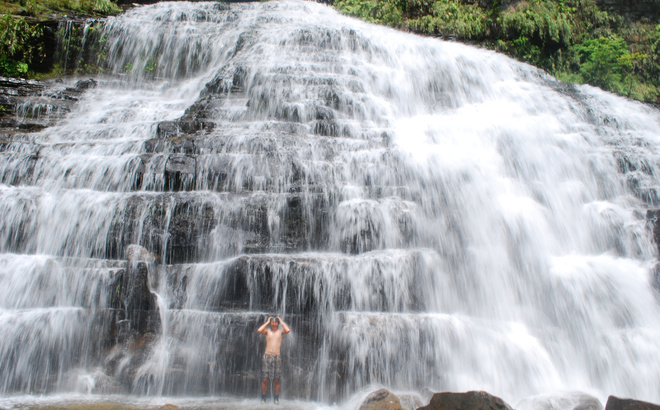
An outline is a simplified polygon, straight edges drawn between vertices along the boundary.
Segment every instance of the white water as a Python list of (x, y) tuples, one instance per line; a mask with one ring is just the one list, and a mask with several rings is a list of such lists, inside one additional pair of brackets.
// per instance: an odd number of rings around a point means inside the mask
[[(405, 34), (340, 16), (330, 8), (310, 2), (282, 1), (250, 4), (166, 3), (136, 8), (106, 23), (108, 72), (58, 126), (15, 138), (0, 156), (0, 361), (0, 389), (8, 406), (31, 401), (22, 394), (89, 394), (102, 400), (102, 385), (119, 394), (118, 401), (141, 402), (132, 395), (179, 400), (192, 396), (223, 397), (235, 406), (257, 406), (239, 397), (257, 397), (261, 341), (255, 331), (267, 315), (278, 314), (293, 327), (284, 344), (283, 397), (295, 406), (339, 403), (351, 409), (375, 385), (428, 398), (427, 391), (485, 390), (520, 408), (573, 408), (577, 391), (604, 400), (611, 394), (660, 403), (660, 320), (657, 289), (650, 286), (657, 252), (645, 214), (658, 206), (659, 112), (586, 86), (571, 90), (532, 68), (484, 50)], [(130, 244), (139, 244), (160, 257), (150, 268), (150, 281), (158, 302), (161, 328), (142, 356), (131, 348), (107, 347), (109, 286)], [(193, 104), (207, 104), (205, 120), (216, 125), (194, 139), (194, 175), (186, 174), (186, 161), (172, 137), (162, 150), (151, 149), (160, 122), (180, 119)], [(173, 251), (174, 230), (189, 217), (201, 230), (211, 214), (216, 225), (185, 243), (183, 256)], [(172, 192), (165, 174), (182, 169), (181, 192)], [(294, 198), (301, 223), (293, 227), (289, 219)]]

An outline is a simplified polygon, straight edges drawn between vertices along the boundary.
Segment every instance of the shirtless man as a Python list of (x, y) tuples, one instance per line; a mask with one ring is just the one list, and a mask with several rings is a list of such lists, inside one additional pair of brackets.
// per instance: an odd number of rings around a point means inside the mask
[[(259, 327), (257, 331), (266, 336), (266, 346), (265, 353), (262, 360), (262, 372), (263, 376), (261, 388), (262, 398), (262, 402), (266, 403), (266, 396), (269, 379), (273, 378), (274, 403), (279, 404), (280, 379), (281, 375), (281, 360), (280, 351), (283, 335), (290, 332), (289, 327), (278, 317), (275, 318), (269, 317), (265, 323)], [(280, 323), (283, 328), (278, 328)]]

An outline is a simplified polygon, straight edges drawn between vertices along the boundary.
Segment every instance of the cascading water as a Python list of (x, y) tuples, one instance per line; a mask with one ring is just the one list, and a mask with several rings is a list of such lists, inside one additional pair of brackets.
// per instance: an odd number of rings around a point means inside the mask
[(40, 132), (6, 135), (0, 155), (0, 391), (3, 396), (65, 392), (148, 396), (258, 397), (260, 358), (264, 345), (256, 330), (268, 315), (281, 315), (293, 331), (284, 339), (283, 397), (305, 403), (342, 403), (379, 384), (397, 392), (485, 390), (521, 408), (562, 408), (577, 390), (604, 400), (609, 393), (660, 403), (660, 316), (655, 244), (646, 211), (658, 208), (659, 111), (590, 88), (563, 85), (535, 69), (492, 52), (438, 40), (421, 38), (343, 17), (326, 6), (300, 0), (245, 4), (163, 3), (133, 9), (106, 22), (100, 30), (106, 72), (65, 118)]

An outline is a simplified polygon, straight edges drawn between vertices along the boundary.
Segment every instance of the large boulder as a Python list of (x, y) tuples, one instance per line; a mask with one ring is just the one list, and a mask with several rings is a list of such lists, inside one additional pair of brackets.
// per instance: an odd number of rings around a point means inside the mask
[(403, 407), (401, 406), (399, 398), (388, 390), (383, 388), (371, 393), (365, 400), (360, 407), (359, 410), (403, 410)]
[(660, 405), (650, 403), (631, 399), (624, 399), (613, 396), (609, 396), (606, 405), (605, 410), (660, 410)]
[(603, 410), (603, 404), (595, 397), (579, 392), (570, 392), (568, 393), (536, 396), (524, 399), (517, 404), (518, 408), (523, 408), (527, 410), (554, 410), (558, 409), (579, 410)]
[(500, 398), (481, 391), (472, 391), (464, 393), (455, 393), (447, 392), (434, 394), (429, 404), (418, 409), (419, 410), (498, 410), (513, 410), (510, 406)]

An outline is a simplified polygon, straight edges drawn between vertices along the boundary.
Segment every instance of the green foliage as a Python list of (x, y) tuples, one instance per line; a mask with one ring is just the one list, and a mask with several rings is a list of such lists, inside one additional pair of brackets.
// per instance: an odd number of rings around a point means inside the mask
[(98, 16), (118, 14), (121, 10), (113, 0), (10, 0), (0, 3), (0, 12), (33, 16), (43, 19), (47, 19), (49, 14), (60, 12), (71, 14), (94, 15)]
[(622, 82), (624, 77), (632, 68), (633, 57), (628, 50), (628, 46), (624, 39), (617, 37), (600, 37), (596, 39), (589, 39), (576, 46), (575, 49), (579, 56), (580, 60), (579, 72), (585, 82), (597, 86), (614, 91), (622, 93), (624, 89)]
[(59, 12), (89, 15), (110, 15), (120, 13), (122, 9), (112, 0), (8, 0), (11, 2), (6, 3), (4, 7), (0, 7), (0, 10), (7, 12), (16, 13), (20, 10), (16, 6), (20, 6), (21, 14), (33, 16), (45, 19), (47, 14), (55, 12)]
[(24, 18), (16, 18), (8, 14), (4, 14), (0, 19), (0, 75), (14, 77), (25, 77), (28, 73), (29, 69), (29, 65), (43, 54), (43, 45), (42, 40), (43, 32), (41, 26), (29, 25)]
[(383, 24), (395, 27), (401, 25), (403, 15), (401, 6), (403, 2), (394, 0), (338, 0), (333, 4), (337, 9), (343, 13), (363, 19), (369, 22)]
[(36, 1), (30, 0), (19, 0), (19, 2), (18, 2), (25, 12), (27, 14), (33, 16), (37, 14), (37, 11), (38, 7), (35, 2)]
[(625, 95), (631, 98), (643, 101), (657, 101), (660, 96), (660, 88), (650, 82), (640, 80), (640, 76), (628, 75), (624, 81), (625, 89)]
[(529, 38), (525, 36), (521, 36), (512, 41), (512, 44), (516, 55), (525, 61), (535, 62), (539, 62), (541, 55), (541, 48), (537, 45), (531, 42)]
[(649, 53), (650, 61), (656, 64), (656, 65), (660, 65), (660, 24), (654, 27), (654, 30), (648, 33), (648, 39), (650, 44), (649, 49)]
[(593, 24), (582, 24), (583, 20), (578, 17), (579, 13), (591, 9), (577, 7), (577, 2), (586, 3), (592, 0), (562, 0), (556, 1), (530, 0), (519, 2), (499, 12), (495, 20), (494, 33), (498, 38), (496, 45), (497, 49), (519, 59), (552, 72), (563, 69), (570, 65), (569, 61), (576, 60), (571, 49), (577, 38), (581, 37), (583, 28), (587, 26), (593, 28)]
[(149, 59), (145, 65), (145, 66), (144, 70), (146, 74), (151, 73), (155, 72), (155, 71), (157, 67), (157, 63), (154, 61), (150, 59)]
[(121, 10), (116, 3), (110, 0), (43, 0), (45, 6), (51, 9), (66, 12), (70, 11), (83, 14), (102, 15), (110, 15), (119, 13)]
[(92, 3), (92, 12), (105, 15), (111, 15), (119, 13), (121, 10), (116, 3), (110, 0), (94, 0)]
[[(5, 12), (0, 18), (0, 76), (23, 77), (34, 76), (35, 66), (39, 71), (44, 69), (43, 63), (46, 59), (46, 54), (56, 52), (55, 50), (46, 50), (42, 24), (36, 23), (30, 23), (21, 15), (28, 15), (46, 19), (46, 14), (58, 12), (87, 15), (106, 15), (119, 13), (121, 10), (113, 0), (11, 0), (0, 3), (0, 9)], [(99, 51), (100, 47), (92, 45), (93, 50), (85, 54), (80, 48), (76, 39), (67, 39), (71, 47), (67, 47), (67, 54), (71, 55), (54, 64), (64, 73), (75, 67), (82, 72), (98, 72), (99, 68), (97, 62), (91, 62), (90, 54)], [(76, 55), (79, 61), (70, 61)], [(14, 17), (13, 13), (22, 14)], [(104, 56), (99, 55), (99, 60)]]
[(408, 20), (408, 25), (412, 30), (428, 34), (445, 34), (454, 36), (465, 39), (474, 39), (483, 38), (490, 23), (489, 17), (487, 11), (474, 4), (465, 4), (457, 0), (439, 0), (432, 3), (430, 9), (430, 15), (424, 15), (418, 18)]
[(502, 13), (498, 19), (498, 24), (505, 38), (514, 39), (525, 38), (541, 48), (551, 42), (557, 46), (566, 46), (570, 45), (574, 29), (572, 16), (575, 12), (575, 8), (567, 4), (563, 1), (551, 2), (539, 0), (531, 0), (527, 2), (521, 2)]

